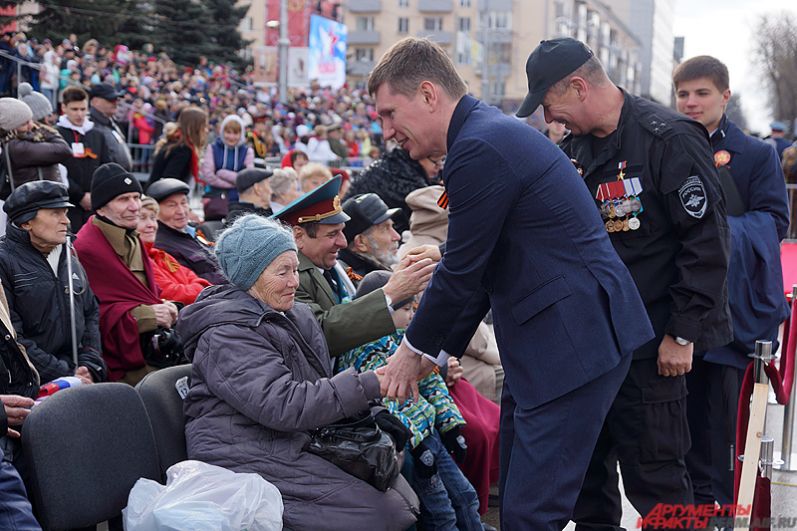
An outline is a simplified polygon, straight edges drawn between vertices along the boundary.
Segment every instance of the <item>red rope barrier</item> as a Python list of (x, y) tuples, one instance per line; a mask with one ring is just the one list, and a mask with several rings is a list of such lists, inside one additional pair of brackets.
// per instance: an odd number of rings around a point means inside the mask
[[(778, 403), (784, 405), (789, 403), (794, 377), (795, 353), (797, 349), (797, 300), (792, 300), (790, 317), (784, 324), (784, 336), (780, 367), (776, 368), (773, 362), (768, 363), (764, 368), (772, 386)], [(754, 386), (753, 375), (753, 363), (749, 363), (741, 386), (737, 412), (736, 449), (735, 453), (737, 459), (734, 471), (734, 499), (738, 501), (738, 494), (742, 468), (739, 464), (738, 458), (744, 454), (749, 417), (750, 400)], [(757, 500), (765, 494), (758, 492), (762, 485), (757, 481), (756, 496)], [(766, 496), (769, 496), (768, 479)], [(766, 503), (768, 512), (770, 505)]]

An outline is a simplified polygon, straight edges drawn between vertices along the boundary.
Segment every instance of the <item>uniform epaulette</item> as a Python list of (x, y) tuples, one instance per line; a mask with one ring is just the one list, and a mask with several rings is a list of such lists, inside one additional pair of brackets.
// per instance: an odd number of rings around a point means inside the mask
[(679, 133), (689, 132), (692, 121), (674, 111), (669, 112), (665, 109), (663, 113), (661, 108), (654, 108), (653, 105), (648, 106), (646, 100), (638, 99), (637, 103), (639, 122), (641, 126), (655, 136), (663, 139), (667, 139)]

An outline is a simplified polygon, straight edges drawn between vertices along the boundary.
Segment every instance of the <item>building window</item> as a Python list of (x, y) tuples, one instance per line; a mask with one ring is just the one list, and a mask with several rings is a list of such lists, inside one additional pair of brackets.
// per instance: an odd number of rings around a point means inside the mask
[(406, 17), (399, 17), (398, 20), (398, 33), (401, 34), (405, 34), (409, 32), (409, 19)]
[(360, 31), (374, 31), (375, 21), (373, 16), (359, 16), (356, 20), (356, 29)]
[(505, 81), (497, 81), (492, 83), (492, 96), (505, 96)]
[(471, 0), (460, 0), (460, 7), (467, 7), (465, 8), (471, 7)]
[(490, 12), (488, 15), (488, 28), (493, 29), (511, 29), (511, 12), (500, 11), (502, 12)]
[(460, 31), (469, 32), (471, 29), (471, 21), (470, 17), (459, 17), (458, 20), (458, 30)]
[(409, 6), (409, 0), (398, 0), (398, 6), (402, 8), (405, 8)]
[(374, 48), (355, 48), (355, 57), (356, 61), (361, 62), (374, 62)]
[(442, 31), (443, 25), (443, 17), (425, 17), (424, 20), (424, 30), (429, 31)]
[(254, 29), (253, 17), (245, 17), (241, 20), (240, 25), (240, 31), (253, 31)]

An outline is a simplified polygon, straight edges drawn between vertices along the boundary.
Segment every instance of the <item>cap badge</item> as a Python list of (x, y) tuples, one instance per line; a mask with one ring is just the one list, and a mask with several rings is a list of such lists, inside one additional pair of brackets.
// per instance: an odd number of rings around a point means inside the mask
[(132, 180), (128, 177), (124, 179), (124, 183), (127, 185), (128, 185), (132, 184)]

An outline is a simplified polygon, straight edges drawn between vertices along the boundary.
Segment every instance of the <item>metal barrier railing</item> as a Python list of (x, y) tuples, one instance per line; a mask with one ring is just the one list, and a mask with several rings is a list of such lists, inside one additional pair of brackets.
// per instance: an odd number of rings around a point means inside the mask
[(17, 75), (16, 76), (16, 86), (18, 86), (20, 82), (22, 75), (22, 68), (23, 66), (38, 70), (42, 70), (42, 65), (39, 63), (30, 62), (4, 51), (0, 50), (0, 57), (16, 62)]

